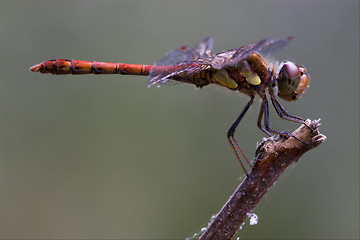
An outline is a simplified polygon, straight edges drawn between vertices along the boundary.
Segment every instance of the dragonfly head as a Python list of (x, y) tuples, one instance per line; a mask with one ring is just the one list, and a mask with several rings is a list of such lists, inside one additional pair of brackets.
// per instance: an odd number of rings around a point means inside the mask
[(307, 88), (309, 79), (305, 68), (297, 66), (296, 64), (290, 61), (288, 61), (283, 64), (279, 73), (276, 80), (278, 89), (278, 96), (283, 99), (288, 101), (297, 100), (300, 96), (305, 90)]

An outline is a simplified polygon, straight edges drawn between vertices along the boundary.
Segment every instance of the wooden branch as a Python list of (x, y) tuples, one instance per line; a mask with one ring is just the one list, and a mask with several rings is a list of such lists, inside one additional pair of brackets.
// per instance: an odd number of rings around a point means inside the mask
[(320, 124), (318, 119), (314, 121), (308, 120), (306, 122), (307, 126), (303, 125), (293, 132), (294, 136), (306, 143), (304, 144), (292, 137), (285, 139), (281, 138), (275, 139), (272, 137), (265, 139), (259, 144), (255, 153), (255, 163), (249, 174), (238, 187), (233, 194), (220, 211), (208, 226), (199, 239), (202, 240), (222, 240), (231, 239), (251, 212), (278, 178), (291, 163), (297, 162), (304, 153), (316, 147), (326, 139), (326, 136), (319, 133), (318, 128)]

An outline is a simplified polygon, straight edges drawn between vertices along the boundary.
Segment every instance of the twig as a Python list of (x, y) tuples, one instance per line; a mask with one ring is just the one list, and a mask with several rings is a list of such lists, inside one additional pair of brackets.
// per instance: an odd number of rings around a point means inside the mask
[(303, 125), (293, 132), (294, 136), (306, 143), (304, 144), (292, 137), (285, 139), (275, 139), (272, 137), (264, 140), (258, 146), (255, 155), (255, 163), (248, 176), (241, 183), (233, 194), (200, 237), (199, 240), (220, 240), (231, 239), (241, 225), (246, 219), (248, 215), (256, 206), (264, 195), (277, 179), (291, 163), (297, 162), (302, 155), (306, 152), (322, 143), (327, 138), (318, 132), (319, 120), (312, 121), (308, 120), (306, 122), (307, 126)]

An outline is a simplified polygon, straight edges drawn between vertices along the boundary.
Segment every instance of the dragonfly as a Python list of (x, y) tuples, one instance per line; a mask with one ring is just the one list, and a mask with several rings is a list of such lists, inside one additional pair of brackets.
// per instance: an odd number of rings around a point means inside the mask
[(277, 100), (275, 95), (287, 101), (293, 101), (298, 99), (308, 86), (309, 78), (305, 68), (296, 64), (292, 61), (278, 61), (271, 59), (269, 55), (287, 45), (294, 38), (291, 36), (275, 39), (265, 39), (256, 43), (213, 54), (213, 39), (209, 37), (204, 39), (193, 47), (187, 46), (182, 46), (167, 52), (163, 58), (153, 65), (147, 65), (90, 61), (55, 59), (45, 61), (30, 68), (34, 72), (57, 74), (106, 74), (139, 75), (148, 77), (148, 86), (165, 84), (173, 82), (180, 82), (192, 84), (199, 88), (212, 84), (218, 85), (234, 91), (246, 94), (250, 99), (227, 132), (227, 139), (237, 159), (246, 175), (247, 171), (240, 157), (241, 156), (249, 167), (251, 166), (234, 135), (236, 129), (257, 96), (261, 97), (261, 104), (257, 120), (257, 127), (269, 136), (276, 135), (297, 138), (287, 131), (278, 131), (270, 128), (269, 117), (269, 98), (276, 112), (280, 118), (298, 123), (305, 124), (305, 119), (289, 114)]

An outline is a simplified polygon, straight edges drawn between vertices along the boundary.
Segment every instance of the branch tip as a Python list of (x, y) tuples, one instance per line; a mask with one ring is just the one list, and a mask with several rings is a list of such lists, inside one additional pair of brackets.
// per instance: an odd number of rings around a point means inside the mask
[(318, 129), (320, 125), (320, 119), (312, 121), (308, 120), (291, 134), (295, 137), (286, 138), (276, 137), (271, 137), (264, 139), (258, 145), (255, 154), (255, 163), (247, 177), (242, 182), (199, 238), (200, 240), (231, 239), (233, 236), (256, 206), (278, 178), (290, 164), (297, 162), (304, 153), (316, 147), (326, 140), (326, 136), (320, 133)]

